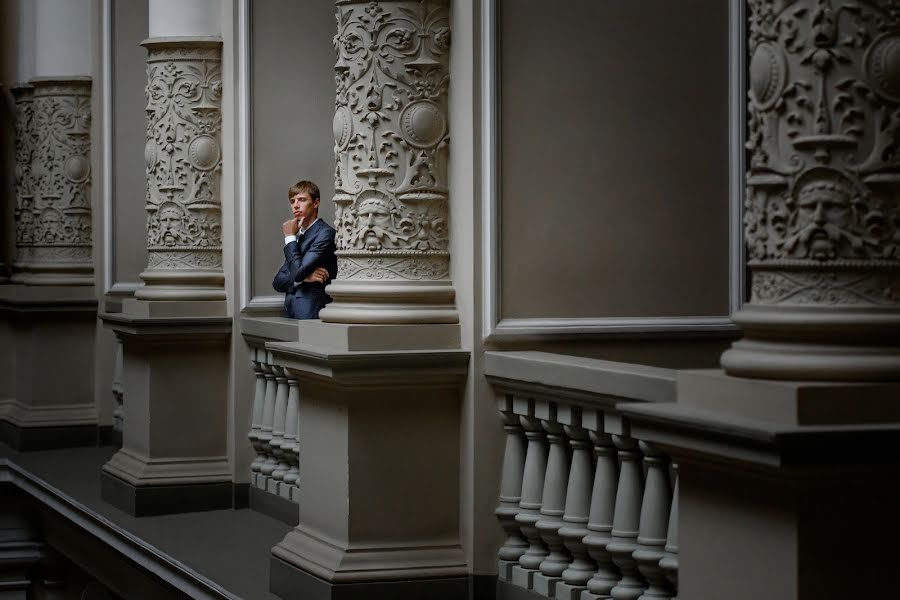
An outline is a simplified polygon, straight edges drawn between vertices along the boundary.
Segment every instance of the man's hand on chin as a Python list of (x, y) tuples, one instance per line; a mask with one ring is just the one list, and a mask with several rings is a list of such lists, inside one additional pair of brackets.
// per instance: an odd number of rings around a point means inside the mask
[(297, 235), (300, 227), (299, 219), (293, 218), (289, 220), (284, 222), (282, 227), (283, 231), (283, 235), (287, 236), (290, 235)]

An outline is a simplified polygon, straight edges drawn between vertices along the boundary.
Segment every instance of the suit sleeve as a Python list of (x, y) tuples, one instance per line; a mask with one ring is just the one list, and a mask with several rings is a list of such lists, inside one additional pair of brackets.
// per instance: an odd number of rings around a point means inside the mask
[(284, 263), (276, 274), (273, 281), (273, 287), (277, 292), (286, 293), (290, 292), (292, 289), (292, 281), (290, 278), (290, 273), (288, 272), (287, 263)]
[(300, 283), (318, 267), (325, 267), (327, 258), (334, 255), (336, 250), (335, 243), (335, 234), (333, 230), (327, 230), (314, 241), (304, 254), (300, 255), (298, 251), (298, 245), (295, 241), (284, 246), (285, 262), (291, 282)]

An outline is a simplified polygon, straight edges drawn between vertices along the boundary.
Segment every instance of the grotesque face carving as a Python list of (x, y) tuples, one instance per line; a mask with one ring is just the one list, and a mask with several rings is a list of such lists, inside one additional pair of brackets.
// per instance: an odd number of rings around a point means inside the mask
[(182, 208), (176, 204), (172, 203), (165, 203), (160, 207), (158, 219), (159, 223), (159, 243), (166, 246), (178, 245), (188, 239), (185, 232), (184, 213)]
[(853, 214), (850, 191), (839, 183), (818, 181), (807, 184), (800, 190), (797, 200), (797, 219), (796, 228), (801, 247), (805, 248), (805, 257), (821, 260), (833, 259), (841, 255), (841, 246), (845, 239), (850, 240), (855, 237), (851, 230), (853, 223)]
[(391, 208), (386, 200), (376, 197), (371, 197), (363, 200), (357, 207), (354, 231), (351, 241), (352, 247), (369, 250), (379, 250), (386, 246), (395, 247), (399, 237), (394, 233), (394, 229)]

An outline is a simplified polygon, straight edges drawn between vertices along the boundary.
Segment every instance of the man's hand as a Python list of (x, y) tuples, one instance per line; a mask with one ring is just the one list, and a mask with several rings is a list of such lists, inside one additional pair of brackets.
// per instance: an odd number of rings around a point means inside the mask
[(282, 227), (284, 236), (292, 235), (296, 236), (299, 230), (300, 226), (299, 220), (295, 218), (289, 220), (284, 222)]
[(303, 281), (306, 282), (326, 283), (329, 277), (329, 273), (326, 269), (322, 267), (318, 267), (314, 272), (307, 276)]

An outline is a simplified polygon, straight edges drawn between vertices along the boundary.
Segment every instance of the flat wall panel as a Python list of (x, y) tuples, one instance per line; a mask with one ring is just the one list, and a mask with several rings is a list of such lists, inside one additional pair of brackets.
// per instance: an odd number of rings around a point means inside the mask
[[(147, 265), (146, 200), (146, 180), (144, 156), (146, 137), (145, 87), (146, 83), (146, 51), (140, 44), (148, 35), (148, 0), (112, 0), (112, 120), (113, 248), (113, 283), (140, 283), (139, 274)], [(99, 186), (101, 181), (95, 180), (94, 185)], [(99, 240), (95, 239), (95, 245), (99, 245)]]
[(567, 0), (552, 3), (541, 0), (498, 0), (500, 72), (501, 318), (692, 316), (729, 314), (729, 150), (728, 2), (717, 0)]
[(283, 259), (281, 223), (291, 217), (286, 190), (299, 179), (308, 179), (317, 183), (322, 191), (321, 217), (333, 224), (334, 142), (332, 124), (334, 111), (333, 38), (335, 28), (333, 3), (321, 1), (267, 0), (251, 2), (252, 160), (252, 297), (275, 294), (270, 282)]

